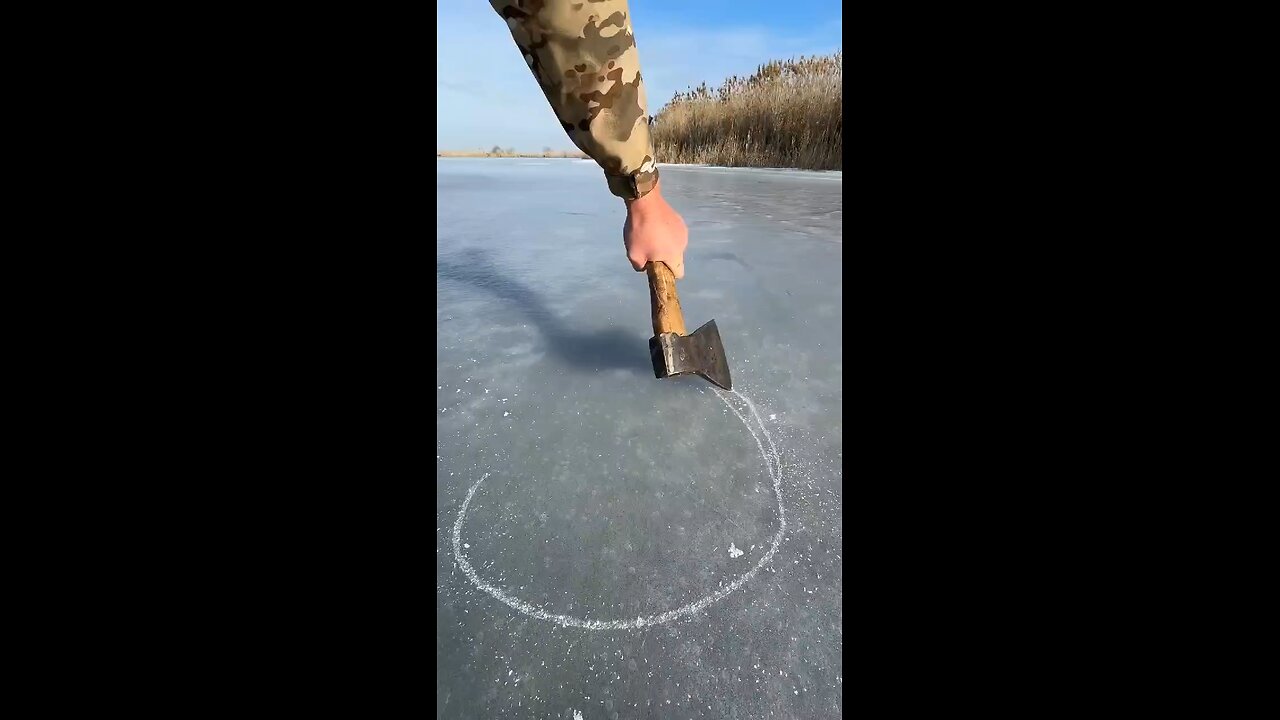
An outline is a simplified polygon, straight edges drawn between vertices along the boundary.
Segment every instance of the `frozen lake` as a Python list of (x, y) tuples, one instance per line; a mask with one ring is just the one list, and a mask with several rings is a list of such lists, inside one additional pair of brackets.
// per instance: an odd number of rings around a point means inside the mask
[(629, 268), (622, 245), (623, 203), (609, 194), (598, 166), (588, 160), (437, 159), (437, 628), (437, 717), (442, 718), (803, 718), (839, 718), (842, 703), (842, 232), (841, 174), (661, 166), (663, 194), (690, 227), (685, 277), (678, 287), (688, 329), (717, 320), (736, 391), (724, 394), (700, 378), (654, 379), (646, 342), (652, 334), (646, 276)]

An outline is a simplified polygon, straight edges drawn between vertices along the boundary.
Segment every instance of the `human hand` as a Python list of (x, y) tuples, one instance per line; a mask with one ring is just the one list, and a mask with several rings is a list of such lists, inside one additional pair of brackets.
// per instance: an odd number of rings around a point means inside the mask
[(659, 181), (652, 190), (642, 198), (627, 201), (627, 217), (623, 229), (624, 243), (629, 261), (637, 272), (643, 271), (647, 263), (660, 261), (667, 264), (677, 279), (684, 278), (683, 255), (688, 243), (688, 232), (682, 217), (662, 198)]

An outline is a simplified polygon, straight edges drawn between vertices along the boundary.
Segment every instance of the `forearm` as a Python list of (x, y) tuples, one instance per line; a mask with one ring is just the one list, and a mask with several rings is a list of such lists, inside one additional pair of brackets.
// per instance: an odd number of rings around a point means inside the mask
[(515, 0), (491, 0), (491, 5), (505, 19), (515, 41), (566, 133), (577, 147), (594, 159), (604, 169), (611, 192), (623, 198), (641, 197), (652, 190), (658, 178), (649, 127), (645, 94), (626, 0), (587, 1), (549, 0), (521, 3), (537, 10), (520, 9)]

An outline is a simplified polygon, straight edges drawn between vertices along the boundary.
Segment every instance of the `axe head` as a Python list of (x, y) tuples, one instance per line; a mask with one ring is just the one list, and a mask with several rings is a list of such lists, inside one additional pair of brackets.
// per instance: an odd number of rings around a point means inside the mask
[(663, 333), (650, 339), (649, 344), (652, 361), (656, 377), (660, 379), (689, 374), (695, 374), (726, 390), (731, 390), (731, 379), (726, 357), (715, 321), (713, 319), (686, 337), (673, 333)]

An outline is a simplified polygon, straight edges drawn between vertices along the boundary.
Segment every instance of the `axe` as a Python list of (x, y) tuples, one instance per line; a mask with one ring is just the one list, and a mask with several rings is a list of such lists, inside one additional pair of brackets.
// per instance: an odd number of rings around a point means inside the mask
[(731, 390), (731, 378), (719, 332), (714, 320), (709, 321), (691, 334), (687, 334), (672, 272), (666, 264), (660, 261), (647, 263), (645, 268), (649, 283), (654, 337), (649, 340), (649, 347), (655, 375), (658, 379), (690, 374), (695, 374), (726, 390)]

